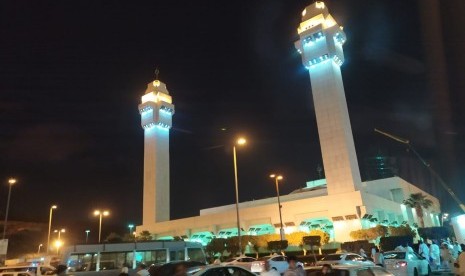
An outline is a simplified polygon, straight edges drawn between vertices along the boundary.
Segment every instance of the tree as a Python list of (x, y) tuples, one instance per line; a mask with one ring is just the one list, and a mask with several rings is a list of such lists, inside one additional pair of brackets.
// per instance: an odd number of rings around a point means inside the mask
[(137, 240), (140, 241), (147, 241), (152, 240), (152, 236), (150, 232), (146, 230), (145, 230), (141, 232), (140, 233), (137, 237)]
[(433, 202), (424, 195), (421, 193), (412, 193), (414, 194), (410, 194), (409, 198), (403, 201), (404, 202), (402, 203), (411, 208), (414, 208), (420, 223), (420, 225), (423, 229), (425, 227), (423, 215), (423, 209), (427, 209), (433, 205)]
[(116, 243), (121, 242), (123, 241), (122, 237), (118, 234), (114, 232), (112, 232), (106, 237), (105, 242), (112, 243)]
[(226, 246), (227, 240), (223, 238), (215, 238), (210, 241), (210, 242), (205, 248), (206, 250), (212, 257), (216, 255), (217, 254), (221, 255), (219, 256), (221, 257), (223, 253), (226, 249)]
[(294, 232), (287, 235), (286, 236), (287, 241), (288, 239), (288, 244), (292, 246), (297, 246), (301, 247), (303, 243), (303, 238), (304, 236), (308, 236), (309, 234), (305, 232), (300, 231), (298, 232)]
[(326, 232), (322, 230), (317, 229), (313, 229), (307, 234), (305, 235), (310, 236), (320, 236), (320, 242), (322, 245), (328, 243), (330, 238), (330, 235)]
[(125, 233), (122, 237), (123, 242), (131, 242), (135, 241), (135, 237), (134, 234), (130, 233)]
[(235, 255), (239, 252), (239, 248), (238, 241), (239, 241), (237, 236), (233, 236), (226, 239), (226, 250), (233, 256), (237, 256)]
[(366, 229), (362, 229), (350, 232), (350, 236), (355, 240), (375, 240), (381, 237), (383, 237), (387, 236), (388, 232), (388, 227), (381, 225), (377, 225), (377, 226), (370, 228)]
[(392, 226), (390, 226), (389, 229), (390, 236), (406, 236), (415, 237), (417, 234), (415, 230), (407, 224), (396, 227)]

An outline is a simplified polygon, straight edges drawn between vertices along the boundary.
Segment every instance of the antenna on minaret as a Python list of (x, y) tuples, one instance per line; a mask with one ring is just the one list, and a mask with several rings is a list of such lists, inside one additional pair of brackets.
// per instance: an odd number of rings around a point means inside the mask
[(158, 66), (155, 71), (155, 74), (156, 80), (160, 80), (158, 79), (159, 71)]

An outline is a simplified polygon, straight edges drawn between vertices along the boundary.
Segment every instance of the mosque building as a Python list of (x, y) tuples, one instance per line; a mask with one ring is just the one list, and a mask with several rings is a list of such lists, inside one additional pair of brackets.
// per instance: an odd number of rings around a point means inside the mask
[[(315, 109), (324, 170), (326, 178), (308, 182), (305, 188), (280, 197), (282, 224), (285, 233), (318, 229), (328, 232), (331, 240), (339, 242), (351, 241), (350, 232), (359, 229), (373, 227), (373, 220), (386, 225), (399, 225), (405, 222), (410, 224), (418, 223), (416, 212), (402, 203), (413, 193), (422, 193), (432, 200), (433, 206), (423, 212), (425, 226), (439, 226), (440, 203), (436, 198), (412, 184), (398, 177), (394, 177), (362, 182), (357, 159), (341, 73), (341, 67), (344, 62), (343, 46), (346, 39), (343, 29), (330, 14), (324, 2), (316, 2), (303, 9), (301, 23), (297, 30), (299, 38), (295, 43), (295, 48), (301, 55), (303, 66), (308, 69)], [(238, 235), (236, 204), (234, 204), (200, 210), (199, 216), (170, 220), (169, 207), (170, 187), (169, 168), (169, 137), (174, 111), (174, 104), (165, 84), (157, 79), (149, 84), (139, 107), (144, 135), (144, 173), (143, 224), (137, 227), (137, 233), (146, 230), (152, 233), (156, 239), (169, 239), (175, 236), (181, 236), (193, 239), (202, 235), (210, 235), (218, 237), (226, 237)], [(257, 235), (271, 233), (280, 233), (281, 221), (277, 203), (278, 197), (269, 198), (239, 203), (241, 234)]]

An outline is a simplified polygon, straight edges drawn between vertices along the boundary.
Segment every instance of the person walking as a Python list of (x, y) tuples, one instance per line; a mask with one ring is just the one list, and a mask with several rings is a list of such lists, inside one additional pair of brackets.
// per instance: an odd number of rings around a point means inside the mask
[(332, 275), (333, 273), (332, 266), (329, 264), (323, 264), (322, 268), (321, 269), (321, 275)]
[(384, 267), (384, 256), (382, 252), (380, 252), (379, 248), (376, 248), (376, 251), (374, 255), (373, 256), (373, 262), (377, 265)]
[(297, 258), (294, 256), (289, 256), (288, 259), (289, 268), (285, 271), (283, 275), (286, 276), (305, 276), (306, 274), (302, 267), (297, 265)]
[(454, 259), (452, 251), (449, 246), (445, 241), (441, 246), (440, 250), (441, 254), (441, 267), (446, 270), (452, 269), (451, 268), (451, 263), (452, 265), (455, 261), (455, 257)]
[(460, 253), (456, 263), (455, 264), (457, 275), (461, 276), (465, 276), (465, 244), (460, 244), (461, 249), (461, 253)]
[(120, 272), (119, 276), (129, 276), (129, 271), (128, 267), (124, 266), (123, 266), (121, 270), (121, 274)]
[(420, 240), (420, 242), (418, 250), (418, 254), (422, 257), (425, 258), (429, 263), (430, 257), (429, 249), (426, 243), (422, 240)]
[(436, 240), (433, 240), (431, 244), (429, 249), (430, 251), (431, 266), (433, 270), (437, 270), (439, 269), (441, 265), (440, 254), (440, 249), (438, 245), (436, 244)]
[(145, 264), (141, 263), (137, 266), (137, 276), (150, 276), (150, 274), (148, 270), (147, 271), (147, 266)]
[(260, 275), (265, 276), (280, 276), (280, 273), (276, 270), (272, 268), (271, 267), (269, 261), (266, 261), (265, 264), (265, 271), (261, 272)]

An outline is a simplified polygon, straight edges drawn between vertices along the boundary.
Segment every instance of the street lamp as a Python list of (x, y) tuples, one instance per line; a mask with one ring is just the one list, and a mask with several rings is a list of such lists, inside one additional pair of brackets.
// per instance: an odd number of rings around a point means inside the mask
[(3, 235), (2, 239), (5, 239), (6, 234), (7, 224), (9, 209), (11, 193), (11, 189), (13, 185), (17, 182), (17, 180), (13, 178), (9, 178), (11, 179), (8, 179), (9, 189), (7, 201), (5, 216), (3, 231)]
[(271, 174), (270, 177), (271, 178), (275, 179), (276, 189), (278, 204), (279, 209), (280, 225), (280, 233), (281, 241), (285, 240), (284, 239), (284, 231), (282, 219), (282, 214), (281, 212), (282, 206), (280, 202), (279, 184), (279, 180), (283, 180), (283, 176), (281, 175)]
[(57, 208), (57, 205), (53, 205), (50, 207), (49, 216), (49, 223), (48, 234), (47, 243), (47, 247), (46, 251), (48, 255), (49, 252), (50, 244), (50, 240), (51, 228), (52, 218), (53, 210)]
[(37, 255), (38, 254), (40, 254), (41, 246), (42, 248), (43, 244), (39, 244), (38, 249)]
[(133, 224), (130, 224), (128, 225), (130, 238), (133, 238), (131, 236), (133, 233), (132, 228), (133, 230), (134, 226)]
[(60, 240), (56, 240), (55, 243), (55, 244), (57, 255), (59, 254), (59, 250), (60, 248), (63, 244)]
[(444, 213), (441, 218), (441, 226), (444, 226), (444, 220), (447, 220), (449, 215), (448, 213)]
[(241, 137), (242, 138), (237, 139), (236, 143), (233, 146), (233, 158), (234, 164), (235, 184), (236, 205), (237, 226), (238, 236), (238, 241), (239, 251), (242, 256), (241, 236), (240, 220), (239, 211), (239, 204), (238, 183), (237, 163), (236, 148), (236, 144), (240, 146), (245, 145), (246, 143), (246, 139)]
[(60, 229), (62, 230), (54, 230), (54, 233), (58, 233), (58, 240), (61, 240), (61, 233), (65, 233), (67, 231), (64, 229)]
[(94, 212), (94, 216), (99, 216), (99, 230), (98, 241), (100, 244), (101, 240), (101, 234), (102, 222), (103, 216), (107, 216), (109, 215), (109, 211), (104, 210), (106, 211), (95, 210)]
[(90, 231), (91, 230), (85, 230), (86, 236), (86, 245), (88, 243), (88, 239)]

